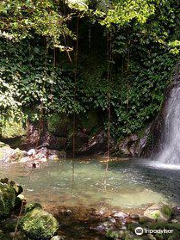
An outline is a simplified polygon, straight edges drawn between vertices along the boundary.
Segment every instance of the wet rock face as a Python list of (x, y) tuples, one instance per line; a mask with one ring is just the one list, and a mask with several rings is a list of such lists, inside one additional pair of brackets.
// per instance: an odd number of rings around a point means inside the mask
[[(108, 141), (107, 137), (107, 133), (106, 133), (102, 130), (93, 136), (88, 138), (88, 136), (86, 137), (87, 139), (85, 143), (80, 145), (78, 149), (77, 147), (77, 152), (80, 154), (84, 155), (91, 154), (101, 154), (107, 151), (107, 141)], [(114, 146), (113, 145), (113, 141), (114, 140), (110, 139), (110, 147)]]
[(50, 147), (51, 149), (55, 149), (57, 150), (66, 148), (67, 142), (67, 138), (65, 137), (61, 137), (53, 135), (53, 134), (46, 129), (46, 131), (42, 134), (39, 133), (38, 127), (31, 123), (29, 123), (27, 135), (26, 144), (27, 148), (36, 148), (34, 147), (39, 146)]
[(146, 128), (143, 133), (142, 136), (139, 136), (135, 134), (129, 136), (117, 143), (117, 149), (119, 153), (119, 155), (123, 155), (122, 154), (127, 156), (138, 157), (140, 156), (143, 150), (147, 143), (150, 130), (150, 126)]
[(34, 208), (33, 210), (29, 212), (22, 218), (20, 222), (20, 226), (21, 230), (25, 233), (26, 236), (32, 239), (39, 240), (48, 240), (52, 237), (54, 236), (58, 229), (58, 224), (57, 220), (53, 217), (53, 215), (47, 212), (46, 212), (40, 208)]
[[(21, 141), (17, 142), (15, 146), (11, 141), (11, 135), (6, 135), (7, 138), (5, 142), (13, 148), (15, 148), (19, 147), (21, 149), (26, 150), (45, 147), (51, 149), (60, 151), (64, 150), (71, 155), (73, 147), (73, 140), (72, 135), (73, 121), (72, 117), (70, 117), (64, 114), (54, 114), (44, 117), (43, 122), (39, 121), (35, 121), (30, 114), (26, 126), (23, 126), (23, 135), (18, 136), (18, 138), (21, 137)], [(82, 116), (78, 116), (76, 120), (75, 143), (75, 151), (77, 155), (99, 154), (107, 151), (107, 132), (102, 130), (104, 127), (102, 123), (101, 116), (99, 112), (91, 109), (88, 113)], [(13, 137), (17, 137), (15, 134)], [(15, 130), (16, 125), (14, 125)]]
[(166, 114), (167, 103), (167, 99), (166, 99), (160, 112), (156, 119), (153, 122), (150, 128), (150, 130), (147, 141), (143, 150), (141, 154), (141, 156), (145, 157), (149, 157), (153, 158), (156, 154), (162, 150), (163, 135), (164, 125), (164, 121)]

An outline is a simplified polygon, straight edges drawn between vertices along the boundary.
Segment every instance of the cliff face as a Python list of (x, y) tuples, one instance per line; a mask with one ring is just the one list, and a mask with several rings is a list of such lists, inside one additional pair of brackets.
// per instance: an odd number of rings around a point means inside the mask
[(180, 83), (180, 61), (179, 61), (175, 68), (175, 69), (172, 75), (171, 82), (167, 90), (165, 91), (164, 96), (164, 101), (163, 101), (161, 109), (158, 115), (154, 121), (153, 121), (151, 126), (150, 129), (148, 139), (144, 148), (141, 154), (142, 157), (147, 157), (154, 158), (156, 154), (160, 152), (162, 149), (165, 136), (165, 131), (167, 131), (167, 129), (165, 129), (165, 120), (168, 112), (168, 103), (170, 98), (173, 98), (173, 90), (178, 87), (179, 87)]

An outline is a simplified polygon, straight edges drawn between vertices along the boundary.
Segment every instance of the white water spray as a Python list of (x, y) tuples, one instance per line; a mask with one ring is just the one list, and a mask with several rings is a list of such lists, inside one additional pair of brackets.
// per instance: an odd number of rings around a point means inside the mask
[(180, 165), (180, 87), (177, 87), (172, 90), (170, 98), (168, 99), (168, 103), (166, 111), (166, 117), (163, 131), (164, 131), (162, 146), (163, 147), (160, 153), (158, 154), (157, 159), (160, 163)]

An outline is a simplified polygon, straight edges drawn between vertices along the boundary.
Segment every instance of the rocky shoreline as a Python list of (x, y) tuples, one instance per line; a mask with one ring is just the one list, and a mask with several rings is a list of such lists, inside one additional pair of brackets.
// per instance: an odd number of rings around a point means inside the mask
[(66, 153), (63, 151), (61, 151), (49, 149), (45, 147), (33, 149), (28, 150), (30, 151), (21, 150), (18, 148), (14, 149), (12, 148), (8, 145), (2, 142), (0, 142), (0, 161), (2, 161), (6, 163), (8, 162), (12, 163), (13, 162), (27, 163), (27, 166), (36, 168), (37, 167), (41, 166), (39, 165), (41, 164), (48, 161), (48, 160), (53, 161), (57, 161), (66, 157)]
[[(180, 207), (170, 206), (165, 203), (153, 204), (144, 211), (143, 212), (133, 211), (135, 212), (122, 211), (120, 209), (103, 209), (72, 207), (59, 207), (48, 211), (54, 214), (53, 215), (44, 210), (39, 203), (33, 203), (27, 204), (24, 196), (23, 195), (23, 188), (14, 182), (7, 179), (0, 179), (0, 240), (73, 240), (103, 240), (107, 239), (122, 240), (180, 240)], [(0, 160), (4, 162), (11, 162), (9, 163), (19, 162), (23, 163), (32, 168), (37, 168), (46, 161), (58, 161), (65, 157), (65, 152), (63, 151), (51, 150), (46, 147), (31, 149), (28, 151), (23, 151), (17, 148), (13, 149), (8, 145), (0, 142)], [(141, 235), (137, 235), (136, 229), (143, 231)]]
[(0, 180), (0, 207), (1, 205), (0, 212), (0, 240), (23, 240), (27, 239), (48, 240), (54, 236), (58, 229), (59, 225), (56, 219), (49, 213), (43, 210), (40, 204), (27, 204), (25, 199), (23, 195), (23, 188), (14, 182), (9, 180), (6, 178)]
[[(173, 207), (163, 203), (155, 204), (146, 209), (143, 213), (138, 214), (134, 213), (127, 213), (117, 210), (108, 211), (103, 208), (99, 210), (93, 208), (85, 209), (78, 207), (60, 207), (53, 210), (52, 209), (53, 215), (44, 210), (39, 203), (27, 203), (24, 196), (23, 196), (23, 188), (14, 182), (7, 179), (0, 179), (0, 240), (48, 240), (76, 240), (74, 239), (89, 240), (93, 239), (100, 240), (106, 239), (127, 240), (180, 240), (180, 207)], [(139, 229), (143, 231), (141, 235), (137, 235)]]

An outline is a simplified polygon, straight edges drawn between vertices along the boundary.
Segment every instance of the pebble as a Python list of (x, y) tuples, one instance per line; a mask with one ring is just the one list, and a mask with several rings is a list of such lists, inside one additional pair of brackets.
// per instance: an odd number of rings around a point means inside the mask
[(113, 214), (114, 217), (119, 218), (124, 218), (128, 216), (128, 215), (122, 212), (117, 212)]

